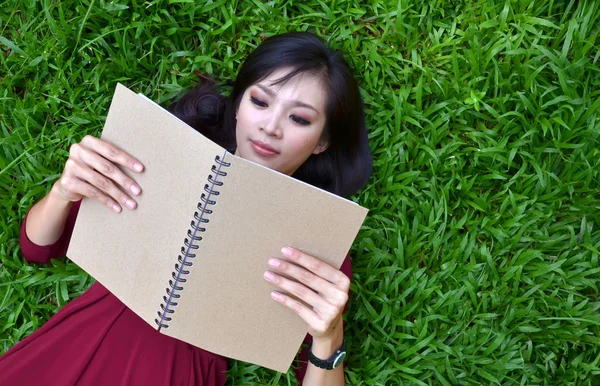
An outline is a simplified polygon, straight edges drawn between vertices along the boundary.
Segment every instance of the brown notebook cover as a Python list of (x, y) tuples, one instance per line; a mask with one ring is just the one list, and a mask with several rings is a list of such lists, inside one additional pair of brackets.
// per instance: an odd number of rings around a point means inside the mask
[(136, 197), (138, 208), (133, 211), (125, 209), (118, 215), (92, 199), (83, 199), (68, 250), (67, 256), (96, 279), (139, 316), (163, 333), (214, 353), (284, 372), (288, 371), (307, 331), (307, 324), (292, 311), (271, 299), (270, 292), (277, 288), (262, 279), (270, 256), (282, 257), (280, 250), (285, 245), (296, 247), (339, 268), (350, 248), (367, 213), (366, 209), (354, 203), (229, 153), (150, 100), (118, 84), (110, 108), (101, 138), (133, 155), (145, 164), (145, 171), (140, 175), (121, 169), (140, 183), (144, 193)]

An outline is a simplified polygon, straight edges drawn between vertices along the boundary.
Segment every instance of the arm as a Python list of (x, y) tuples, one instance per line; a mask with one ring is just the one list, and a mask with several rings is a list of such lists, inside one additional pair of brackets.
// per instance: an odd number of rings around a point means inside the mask
[(118, 213), (122, 210), (121, 204), (133, 210), (138, 205), (126, 192), (136, 195), (141, 194), (141, 189), (134, 180), (122, 172), (117, 166), (121, 165), (139, 173), (143, 171), (143, 165), (137, 160), (113, 145), (91, 136), (87, 136), (79, 143), (72, 145), (62, 174), (49, 193), (29, 210), (24, 219), (20, 236), (21, 250), (26, 259), (31, 262), (46, 262), (50, 259), (63, 256), (67, 250), (81, 199), (87, 197), (94, 199)]
[[(301, 367), (297, 373), (297, 377), (301, 384), (310, 385), (344, 385), (344, 371), (345, 363), (339, 367), (333, 370), (324, 370), (315, 366), (308, 361), (307, 354), (308, 349), (306, 346), (301, 352), (299, 356)], [(312, 340), (313, 342), (311, 350), (316, 357), (325, 359), (331, 357), (336, 350), (341, 347), (344, 335), (342, 318), (340, 318), (338, 324), (334, 329), (335, 333), (330, 338), (324, 339), (314, 339), (308, 335), (304, 342), (307, 344)], [(348, 278), (352, 279), (352, 270), (350, 256), (347, 255), (340, 269)], [(343, 313), (347, 313), (347, 305), (346, 303)]]
[[(332, 370), (325, 370), (315, 366), (311, 363), (307, 363), (307, 369), (302, 384), (305, 385), (345, 385), (344, 372), (344, 366), (342, 365)], [(342, 346), (343, 340), (343, 320), (340, 318), (337, 326), (333, 328), (335, 332), (330, 336), (326, 338), (313, 338), (311, 350), (314, 355), (318, 358), (325, 359), (329, 358)]]
[[(324, 360), (330, 358), (335, 351), (341, 347), (343, 339), (343, 328), (342, 313), (346, 311), (350, 281), (352, 274), (349, 256), (347, 256), (339, 271), (316, 258), (296, 250), (292, 250), (291, 254), (285, 255), (291, 260), (287, 262), (279, 259), (269, 259), (269, 265), (278, 273), (280, 272), (298, 281), (292, 281), (272, 272), (265, 272), (265, 278), (284, 290), (295, 295), (305, 303), (300, 302), (280, 292), (272, 292), (272, 298), (293, 310), (308, 323), (308, 331), (311, 337), (305, 338), (305, 343), (312, 341), (311, 351), (315, 356)], [(344, 371), (342, 366), (332, 370), (323, 370), (307, 362), (307, 349), (303, 349), (300, 355), (301, 367), (297, 374), (298, 380), (307, 385), (344, 385)]]
[(80, 205), (80, 201), (74, 203), (64, 200), (57, 194), (55, 185), (49, 193), (29, 210), (25, 216), (21, 227), (20, 238), (20, 244), (22, 253), (25, 259), (30, 262), (45, 263), (54, 258), (58, 258), (65, 255), (70, 239), (75, 221)]

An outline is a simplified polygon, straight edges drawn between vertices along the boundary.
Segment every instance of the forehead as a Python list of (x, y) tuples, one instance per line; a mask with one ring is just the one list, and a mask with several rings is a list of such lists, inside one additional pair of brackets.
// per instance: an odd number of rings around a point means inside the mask
[(326, 97), (326, 91), (322, 81), (321, 77), (313, 73), (307, 72), (301, 73), (291, 78), (284, 82), (276, 82), (288, 74), (292, 69), (283, 68), (274, 71), (264, 79), (258, 82), (261, 86), (266, 86), (275, 93), (278, 99), (287, 100), (296, 100), (310, 104), (320, 110), (324, 110)]

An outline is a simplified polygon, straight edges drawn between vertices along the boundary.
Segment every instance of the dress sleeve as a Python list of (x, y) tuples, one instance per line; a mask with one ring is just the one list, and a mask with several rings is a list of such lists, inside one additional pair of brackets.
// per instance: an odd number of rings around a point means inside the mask
[[(301, 385), (307, 369), (308, 364), (307, 347), (311, 340), (311, 335), (307, 334), (303, 342), (303, 347), (297, 358), (299, 362), (300, 366), (295, 370), (297, 379)], [(345, 259), (340, 268), (341, 271), (352, 280), (352, 269), (350, 257), (348, 254)], [(348, 303), (347, 303), (342, 313), (347, 313)]]
[(62, 257), (65, 255), (70, 241), (77, 215), (81, 202), (80, 200), (72, 204), (65, 225), (63, 232), (59, 239), (53, 244), (45, 246), (41, 246), (32, 242), (28, 237), (26, 233), (26, 224), (28, 215), (31, 208), (27, 211), (21, 226), (20, 237), (20, 245), (23, 256), (28, 262), (43, 263), (47, 263), (50, 259)]

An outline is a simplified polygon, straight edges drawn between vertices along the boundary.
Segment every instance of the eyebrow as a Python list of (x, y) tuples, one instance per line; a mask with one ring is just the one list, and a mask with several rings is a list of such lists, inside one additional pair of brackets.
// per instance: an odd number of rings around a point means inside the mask
[[(296, 106), (303, 107), (310, 109), (318, 113), (319, 113), (317, 109), (310, 105), (300, 101), (296, 100), (291, 100), (290, 102), (294, 105)], [(257, 88), (258, 87), (266, 93), (271, 97), (275, 97), (275, 92), (273, 91), (269, 88), (260, 84), (256, 84)]]

